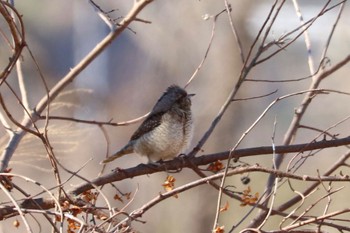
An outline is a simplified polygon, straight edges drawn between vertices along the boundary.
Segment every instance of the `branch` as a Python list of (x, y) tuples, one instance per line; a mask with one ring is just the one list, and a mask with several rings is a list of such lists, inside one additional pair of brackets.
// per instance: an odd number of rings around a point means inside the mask
[(294, 224), (287, 227), (285, 227), (282, 229), (285, 233), (286, 232), (295, 228), (296, 228), (309, 224), (317, 222), (321, 220), (329, 219), (331, 217), (336, 216), (350, 212), (350, 208), (345, 208), (345, 209), (332, 212), (333, 213), (326, 214), (322, 216), (310, 218), (310, 219), (300, 222)]
[[(183, 168), (192, 168), (194, 165), (197, 166), (207, 165), (218, 160), (224, 160), (228, 158), (230, 154), (229, 150), (224, 152), (216, 153), (215, 154), (203, 155), (199, 157), (189, 158), (186, 157), (182, 158), (176, 158), (172, 160), (166, 161), (156, 167), (150, 166), (151, 165), (139, 164), (138, 166), (126, 169), (115, 169), (113, 172), (100, 177), (93, 180), (89, 183), (85, 183), (71, 190), (70, 193), (76, 196), (83, 192), (93, 188), (93, 185), (100, 186), (109, 183), (147, 174), (151, 174), (163, 171), (176, 170)], [(275, 153), (285, 154), (288, 153), (300, 153), (317, 149), (336, 147), (350, 144), (350, 135), (349, 137), (328, 141), (324, 140), (317, 142), (284, 146), (275, 146)], [(267, 154), (272, 154), (273, 150), (272, 146), (264, 146), (262, 147), (256, 147), (244, 149), (239, 149), (230, 153), (234, 158), (239, 158)]]
[[(206, 184), (210, 181), (220, 179), (224, 176), (230, 176), (244, 173), (257, 172), (261, 172), (271, 174), (273, 174), (277, 177), (283, 177), (291, 179), (306, 181), (325, 181), (332, 182), (336, 181), (345, 182), (350, 182), (350, 177), (348, 176), (339, 177), (335, 176), (314, 176), (298, 175), (290, 173), (272, 169), (265, 168), (258, 165), (254, 165), (247, 167), (240, 167), (232, 170), (227, 173), (223, 172), (216, 174), (191, 182), (160, 195), (133, 212), (130, 217), (135, 218), (141, 217), (146, 211), (163, 200), (190, 189), (196, 187), (200, 185)], [(27, 209), (25, 208), (34, 209), (39, 208), (43, 209), (54, 208), (57, 203), (53, 202), (51, 198), (37, 198), (35, 199), (27, 199), (20, 204), (21, 209)], [(68, 193), (70, 199), (65, 198), (61, 198), (61, 202), (68, 200), (78, 206), (86, 206), (88, 203), (76, 197), (75, 195), (82, 191), (78, 188)], [(18, 211), (12, 207), (5, 206), (0, 208), (0, 220), (5, 217), (7, 217), (2, 214), (12, 214)], [(141, 170), (145, 170), (146, 168), (153, 169), (149, 166), (141, 164), (136, 167), (124, 170), (118, 170), (114, 173), (127, 174), (131, 170), (137, 169)], [(165, 163), (174, 163), (174, 161), (181, 161), (180, 159), (176, 159)], [(96, 181), (102, 179), (97, 179), (92, 183), (99, 185)], [(185, 162), (186, 165), (189, 162)]]
[[(323, 70), (313, 78), (309, 88), (310, 92), (307, 93), (299, 106), (296, 110), (294, 116), (284, 137), (283, 145), (290, 145), (295, 138), (301, 121), (306, 111), (310, 105), (314, 97), (315, 93), (310, 90), (314, 90), (319, 87), (322, 80), (329, 76), (345, 65), (350, 61), (350, 55), (349, 55), (332, 67), (326, 70)], [(283, 161), (284, 157), (282, 153), (276, 151), (277, 155), (275, 160), (277, 168), (279, 168)], [(269, 194), (273, 185), (274, 177), (272, 174), (268, 179), (266, 187), (266, 193)], [(260, 222), (257, 217), (255, 222)], [(262, 214), (259, 216), (263, 216), (263, 212)]]
[[(38, 118), (37, 115), (41, 115), (41, 114), (52, 100), (57, 97), (62, 90), (70, 84), (77, 75), (81, 72), (100, 54), (121, 34), (136, 17), (141, 10), (147, 5), (154, 0), (142, 0), (140, 1), (136, 1), (133, 7), (123, 20), (119, 23), (118, 28), (108, 34), (101, 42), (96, 45), (94, 49), (79, 62), (75, 67), (70, 70), (68, 74), (64, 77), (50, 90), (49, 94), (44, 96), (38, 103), (35, 108), (35, 111), (31, 112), (31, 116), (26, 116), (21, 123), (24, 128), (28, 128), (33, 124), (32, 120), (37, 122)], [(26, 133), (26, 130), (19, 129), (9, 140), (0, 158), (0, 171), (4, 171), (6, 169), (11, 158), (20, 141)]]
[[(24, 47), (26, 46), (24, 29), (21, 15), (17, 12), (17, 10), (8, 3), (4, 1), (0, 1), (0, 13), (3, 17), (8, 25), (13, 42), (13, 51), (14, 51), (12, 55), (9, 59), (9, 62), (2, 72), (0, 74), (0, 87), (11, 72), (20, 56)], [(16, 16), (19, 22), (19, 27), (17, 26), (15, 21), (12, 17), (7, 8), (11, 9), (11, 13), (12, 11)]]

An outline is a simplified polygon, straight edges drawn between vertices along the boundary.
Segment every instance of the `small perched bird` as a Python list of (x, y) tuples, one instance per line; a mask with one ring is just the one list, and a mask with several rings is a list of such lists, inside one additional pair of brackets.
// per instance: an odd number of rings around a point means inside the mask
[(176, 85), (172, 85), (166, 90), (157, 102), (148, 116), (131, 137), (130, 141), (121, 149), (106, 159), (101, 163), (107, 163), (125, 155), (135, 152), (136, 153), (148, 157), (148, 162), (155, 162), (161, 160), (171, 159), (175, 157), (188, 147), (193, 134), (193, 124), (191, 110), (191, 97), (195, 94), (189, 94), (182, 88)]

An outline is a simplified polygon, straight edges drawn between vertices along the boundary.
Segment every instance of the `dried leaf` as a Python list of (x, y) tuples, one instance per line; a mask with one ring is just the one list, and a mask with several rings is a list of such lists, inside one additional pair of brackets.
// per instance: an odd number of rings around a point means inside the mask
[(224, 226), (219, 226), (221, 227), (216, 227), (214, 231), (214, 233), (224, 233)]
[(251, 189), (249, 185), (246, 190), (243, 190), (241, 200), (242, 198), (240, 206), (252, 205), (256, 203), (259, 198), (259, 194), (257, 191), (254, 196), (252, 195), (251, 194)]
[(83, 192), (82, 195), (82, 199), (87, 202), (91, 202), (96, 200), (97, 198), (97, 197), (96, 193), (94, 193), (90, 190)]
[(74, 232), (72, 231), (76, 230), (80, 229), (80, 224), (77, 222), (71, 219), (67, 219), (68, 225), (68, 229), (71, 230), (67, 232)]
[(76, 216), (82, 212), (82, 209), (78, 206), (74, 206), (76, 205), (73, 206), (69, 209), (74, 217), (75, 216)]
[(174, 189), (176, 179), (172, 176), (168, 175), (165, 181), (162, 185), (164, 187), (165, 191), (170, 191)]
[(129, 193), (125, 193), (124, 195), (128, 201), (129, 199), (130, 201), (131, 196), (131, 192), (127, 192)]
[(214, 162), (210, 164), (209, 165), (207, 168), (207, 170), (214, 172), (217, 172), (222, 170), (223, 168), (224, 170), (224, 166), (222, 162), (221, 161), (218, 161)]
[(220, 212), (223, 212), (228, 210), (229, 208), (229, 203), (227, 200), (224, 206), (220, 208)]
[(20, 222), (16, 219), (13, 223), (13, 226), (17, 228), (20, 226)]
[(115, 199), (113, 200), (117, 200), (121, 202), (122, 204), (123, 202), (123, 201), (121, 197), (117, 194), (115, 194), (113, 198)]
[[(176, 180), (173, 176), (169, 175), (168, 175), (165, 181), (162, 185), (164, 187), (165, 191), (169, 192), (169, 191), (173, 190), (175, 186), (175, 182)], [(176, 194), (173, 196), (176, 198), (178, 198), (178, 195)]]

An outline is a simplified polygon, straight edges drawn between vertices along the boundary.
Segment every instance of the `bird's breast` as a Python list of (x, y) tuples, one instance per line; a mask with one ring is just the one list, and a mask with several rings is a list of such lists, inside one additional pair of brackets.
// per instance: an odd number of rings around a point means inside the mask
[(193, 127), (192, 118), (190, 113), (180, 112), (173, 112), (169, 111), (162, 116), (161, 120), (161, 124), (155, 128), (151, 131), (143, 135), (138, 141), (135, 145), (135, 152), (144, 155), (148, 156), (149, 159), (153, 161), (157, 161), (161, 159), (165, 160), (173, 158), (188, 148), (192, 135)]

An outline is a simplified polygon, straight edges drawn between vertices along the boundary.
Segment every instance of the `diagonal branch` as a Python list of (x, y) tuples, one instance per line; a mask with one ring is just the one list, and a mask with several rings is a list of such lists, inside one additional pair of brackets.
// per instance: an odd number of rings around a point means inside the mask
[[(67, 75), (60, 80), (50, 91), (48, 95), (44, 96), (38, 103), (31, 114), (31, 116), (26, 115), (21, 123), (22, 127), (29, 128), (32, 124), (32, 119), (35, 123), (39, 119), (38, 115), (42, 113), (51, 101), (58, 96), (60, 92), (72, 82), (77, 76), (81, 72), (99, 55), (125, 30), (132, 21), (134, 21), (139, 12), (147, 5), (154, 0), (143, 0), (141, 1), (136, 1), (133, 7), (123, 20), (119, 23), (119, 27), (109, 33), (101, 42), (96, 45), (94, 49), (88, 54), (73, 68), (69, 71)], [(8, 166), (8, 164), (12, 156), (20, 141), (26, 133), (27, 131), (19, 129), (9, 140), (0, 158), (0, 171), (4, 171)]]

